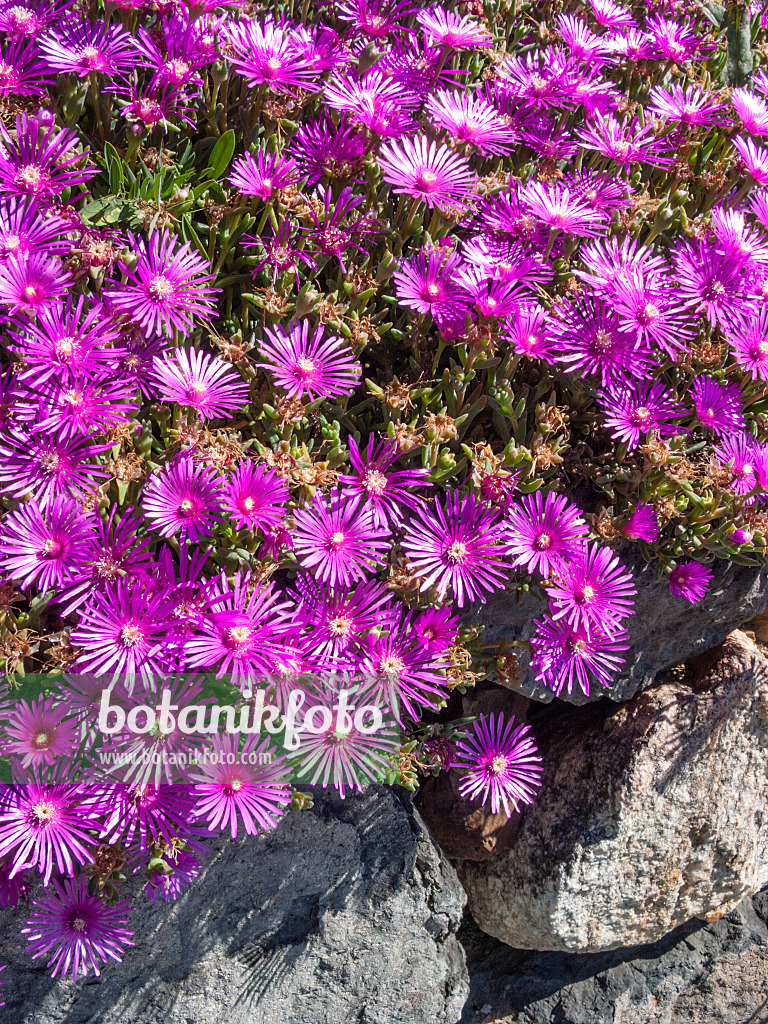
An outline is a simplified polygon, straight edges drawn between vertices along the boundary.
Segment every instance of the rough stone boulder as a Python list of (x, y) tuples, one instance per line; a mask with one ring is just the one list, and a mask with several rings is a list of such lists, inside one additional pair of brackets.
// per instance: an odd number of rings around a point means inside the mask
[(402, 802), (393, 790), (374, 787), (343, 802), (330, 795), (319, 795), (314, 809), (285, 816), (277, 830), (265, 835), (218, 841), (199, 878), (175, 903), (149, 904), (139, 893), (132, 921), (137, 946), (128, 949), (122, 964), (105, 966), (99, 979), (51, 982), (43, 960), (30, 961), (18, 932), (29, 908), (3, 912), (0, 959), (5, 964), (1, 1024), (238, 1024), (417, 1024), (458, 1021), (469, 989), (464, 954), (456, 938), (465, 899), (453, 868), (435, 845), (406, 796)]
[(460, 871), (473, 917), (483, 930), (518, 949), (597, 951), (654, 941), (692, 917), (717, 919), (768, 881), (768, 661), (744, 633), (734, 632), (723, 647), (699, 659), (683, 673), (615, 708), (608, 701), (562, 715), (541, 716), (540, 727), (532, 723), (542, 748), (544, 776), (537, 802), (523, 813), (515, 846), (501, 857), (483, 862), (463, 862)]
[[(636, 613), (626, 621), (631, 640), (624, 670), (608, 690), (596, 685), (588, 698), (579, 692), (562, 698), (573, 704), (589, 703), (606, 696), (615, 701), (625, 701), (652, 684), (658, 673), (719, 645), (732, 630), (768, 608), (768, 566), (746, 566), (717, 559), (712, 567), (714, 574), (709, 594), (698, 605), (670, 596), (667, 580), (655, 581), (655, 567), (643, 562), (628, 545), (617, 552), (625, 564), (634, 574), (637, 587)], [(533, 632), (533, 621), (546, 613), (547, 601), (528, 593), (518, 604), (513, 594), (501, 592), (491, 596), (486, 604), (475, 607), (465, 620), (484, 625), (483, 642), (493, 645), (530, 637)], [(527, 671), (515, 688), (539, 701), (548, 702), (553, 699), (552, 692), (536, 681)]]
[(514, 950), (485, 934), (470, 922), (458, 933), (466, 951), (471, 983), (470, 997), (464, 1009), (463, 1024), (703, 1024), (765, 1024), (768, 1013), (768, 891), (745, 900), (726, 917), (708, 924), (693, 919), (655, 943), (602, 953), (582, 954)]

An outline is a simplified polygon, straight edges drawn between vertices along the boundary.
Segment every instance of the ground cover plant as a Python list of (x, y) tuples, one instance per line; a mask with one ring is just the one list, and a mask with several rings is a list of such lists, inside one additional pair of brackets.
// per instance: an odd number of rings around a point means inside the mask
[[(119, 893), (127, 871), (145, 872), (147, 898), (174, 899), (194, 878), (212, 833), (263, 830), (310, 801), (301, 784), (333, 785), (343, 793), (374, 780), (416, 786), (419, 772), (460, 771), (462, 793), (505, 811), (536, 796), (539, 756), (527, 725), (502, 719), (449, 720), (448, 698), (501, 666), (461, 615), (496, 591), (546, 593), (550, 609), (504, 671), (528, 670), (556, 693), (601, 690), (621, 672), (637, 587), (622, 558), (634, 546), (682, 602), (706, 598), (715, 557), (753, 564), (765, 558), (768, 478), (768, 199), (768, 76), (761, 4), (487, 2), (422, 7), (407, 0), (256, 4), (31, 1), (0, 5), (0, 320), (3, 342), (0, 388), (0, 651), (7, 679), (1, 722), (7, 774), (0, 795), (0, 903), (15, 906), (42, 879), (25, 931), (32, 956), (45, 956), (54, 974), (96, 972), (131, 943), (130, 909)], [(188, 777), (107, 770), (97, 756), (75, 760), (93, 742), (92, 715), (106, 687), (114, 704), (159, 703), (165, 687), (181, 708), (224, 695), (244, 708), (266, 693), (284, 717), (293, 691), (332, 703), (352, 675), (367, 700), (393, 714), (379, 735), (331, 720), (294, 754), (268, 736), (206, 739), (218, 758)], [(156, 729), (122, 739), (135, 752), (189, 750), (188, 736)]]

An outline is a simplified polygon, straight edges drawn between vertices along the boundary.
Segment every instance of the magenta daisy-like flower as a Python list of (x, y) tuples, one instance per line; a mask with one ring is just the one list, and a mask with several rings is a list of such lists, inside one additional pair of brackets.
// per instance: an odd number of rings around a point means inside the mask
[(737, 136), (732, 140), (750, 176), (760, 185), (768, 185), (768, 149), (758, 145), (752, 140)]
[(352, 495), (359, 495), (364, 501), (363, 509), (372, 514), (376, 527), (401, 526), (404, 508), (416, 509), (420, 503), (420, 498), (410, 493), (410, 488), (426, 486), (429, 482), (429, 472), (423, 468), (388, 472), (401, 455), (396, 439), (386, 437), (377, 443), (372, 435), (369, 439), (365, 460), (353, 436), (349, 438), (350, 458), (355, 474), (341, 474), (338, 480), (347, 487)]
[(174, 402), (194, 408), (202, 419), (226, 416), (242, 409), (248, 403), (249, 387), (242, 379), (236, 369), (211, 354), (198, 350), (177, 349), (154, 359), (154, 380), (158, 387), (161, 399)]
[(738, 384), (734, 383), (721, 384), (709, 377), (703, 375), (694, 379), (690, 389), (697, 416), (702, 425), (712, 430), (718, 437), (725, 433), (744, 430), (745, 422), (742, 407), (742, 395)]
[(457, 50), (489, 47), (493, 45), (493, 40), (487, 28), (476, 20), (437, 5), (430, 9), (420, 11), (417, 16), (418, 22), (425, 30), (429, 38), (437, 44)]
[(325, 336), (323, 326), (319, 325), (310, 335), (309, 321), (305, 319), (298, 323), (291, 324), (288, 330), (278, 325), (273, 330), (265, 329), (266, 338), (261, 344), (260, 353), (264, 359), (258, 366), (270, 372), (276, 384), (285, 390), (288, 398), (302, 398), (306, 395), (311, 400), (351, 394), (359, 382), (362, 371), (360, 364), (355, 360), (346, 341), (334, 336)]
[(444, 505), (436, 500), (434, 506), (421, 505), (406, 527), (403, 548), (415, 573), (422, 576), (421, 591), (435, 586), (442, 601), (450, 587), (460, 608), (472, 601), (485, 602), (486, 594), (504, 588), (510, 568), (501, 556), (503, 527), (498, 521), (499, 509), (478, 504), (473, 493), (464, 497), (455, 491), (446, 495)]
[[(366, 731), (356, 726), (351, 711), (347, 711), (345, 720), (333, 710), (338, 704), (338, 698), (331, 688), (323, 688), (316, 706), (325, 710), (323, 724), (318, 726), (316, 713), (312, 724), (321, 731), (314, 733), (300, 733), (298, 748), (290, 757), (297, 778), (310, 785), (334, 786), (343, 800), (348, 790), (362, 791), (366, 785), (384, 780), (400, 745), (400, 735), (394, 724), (391, 712), (380, 696), (369, 685), (358, 687), (352, 698), (352, 709), (365, 707), (376, 708), (382, 721), (374, 731)], [(366, 712), (366, 721), (359, 723), (371, 725), (371, 712)]]
[(114, 286), (105, 290), (105, 294), (118, 311), (126, 314), (147, 331), (160, 333), (163, 327), (168, 331), (189, 331), (194, 327), (194, 317), (210, 318), (215, 294), (221, 290), (210, 285), (215, 275), (209, 273), (209, 266), (192, 248), (190, 243), (179, 244), (177, 239), (168, 232), (156, 231), (146, 241), (128, 234), (130, 250), (138, 256), (132, 269), (121, 262), (120, 269), (129, 280), (122, 284), (115, 282)]
[(623, 381), (628, 377), (647, 377), (655, 366), (654, 353), (650, 345), (642, 342), (622, 324), (614, 303), (591, 295), (585, 295), (579, 299), (570, 300), (554, 308), (551, 324), (557, 343), (557, 358), (565, 364), (569, 372), (599, 373), (604, 386), (615, 380)]
[(24, 325), (23, 332), (9, 331), (16, 344), (8, 346), (20, 355), (26, 367), (20, 378), (36, 389), (52, 376), (62, 379), (78, 375), (85, 377), (102, 377), (107, 374), (110, 364), (121, 356), (123, 350), (114, 345), (120, 335), (116, 325), (105, 317), (102, 306), (87, 307), (85, 296), (39, 310), (34, 321)]
[(579, 144), (582, 148), (595, 150), (603, 156), (612, 159), (627, 170), (632, 163), (641, 163), (652, 166), (667, 167), (673, 163), (671, 157), (661, 155), (672, 147), (670, 142), (662, 138), (657, 138), (652, 124), (641, 124), (637, 118), (619, 121), (615, 116), (597, 113), (586, 125), (578, 130)]
[(684, 241), (673, 253), (677, 274), (679, 291), (695, 312), (705, 315), (710, 324), (726, 328), (735, 316), (746, 312), (744, 269), (744, 259), (734, 259), (732, 255), (718, 250), (702, 240), (693, 245)]
[(162, 672), (166, 667), (164, 636), (170, 625), (163, 595), (152, 594), (148, 589), (125, 576), (93, 595), (80, 613), (80, 619), (71, 637), (72, 643), (82, 649), (78, 661), (78, 670), (106, 674), (124, 673), (132, 677), (142, 669)]
[(685, 600), (696, 605), (709, 591), (713, 572), (701, 563), (696, 561), (689, 561), (678, 564), (671, 572), (669, 582), (670, 593), (674, 596)]
[(282, 22), (276, 23), (271, 13), (263, 21), (253, 20), (230, 21), (223, 31), (230, 48), (229, 57), (236, 71), (243, 76), (251, 88), (266, 86), (274, 92), (286, 92), (298, 88), (313, 91), (317, 89), (317, 72), (313, 61), (308, 58), (300, 44), (293, 26)]
[(513, 565), (523, 565), (530, 574), (538, 570), (545, 577), (562, 569), (578, 555), (588, 533), (588, 528), (578, 509), (569, 502), (565, 496), (549, 492), (545, 498), (539, 490), (521, 498), (520, 504), (512, 507), (506, 517), (504, 537), (504, 552), (514, 557)]
[(61, 193), (64, 189), (84, 182), (97, 173), (97, 169), (89, 166), (78, 166), (87, 154), (72, 152), (79, 140), (76, 132), (65, 129), (58, 131), (54, 125), (47, 126), (39, 119), (22, 114), (16, 117), (15, 136), (11, 135), (5, 125), (0, 125), (0, 191), (15, 195), (24, 195), (48, 197)]
[(589, 697), (591, 681), (595, 681), (600, 685), (608, 688), (626, 660), (622, 652), (629, 650), (628, 633), (621, 629), (612, 629), (610, 633), (594, 629), (588, 631), (581, 627), (573, 627), (563, 620), (555, 621), (547, 617), (542, 621), (536, 623), (537, 629), (530, 642), (532, 651), (531, 666), (538, 679), (558, 696), (565, 690), (571, 695), (575, 682), (585, 695)]
[(712, 450), (713, 456), (721, 466), (729, 468), (733, 478), (730, 487), (736, 494), (746, 494), (753, 490), (758, 482), (757, 471), (760, 464), (760, 449), (752, 436), (744, 433), (727, 435), (718, 445), (714, 445)]
[(380, 152), (379, 160), (384, 180), (392, 185), (394, 193), (408, 195), (446, 213), (465, 208), (474, 193), (477, 178), (471, 170), (467, 160), (448, 147), (429, 140), (424, 136), (419, 136), (414, 139), (404, 139), (387, 143)]
[(644, 503), (636, 507), (626, 524), (622, 529), (622, 533), (631, 540), (639, 540), (651, 543), (659, 539), (659, 527), (658, 518), (652, 504)]
[(336, 489), (327, 498), (318, 489), (311, 504), (294, 512), (295, 528), (293, 535), (294, 547), (300, 566), (313, 572), (317, 579), (328, 582), (334, 586), (340, 585), (347, 586), (363, 579), (383, 562), (383, 554), (390, 546), (389, 530), (375, 525), (372, 511), (364, 510), (361, 497), (348, 497)]
[(221, 487), (221, 509), (230, 517), (237, 529), (267, 529), (279, 526), (284, 516), (288, 498), (288, 486), (275, 470), (248, 460), (240, 464)]
[(463, 318), (470, 305), (470, 297), (464, 288), (454, 278), (461, 261), (455, 252), (447, 255), (438, 248), (424, 248), (409, 260), (402, 260), (394, 274), (399, 304), (415, 309), (418, 313), (432, 313), (437, 319), (448, 320)]
[(584, 544), (573, 558), (559, 568), (557, 578), (549, 584), (549, 595), (554, 608), (552, 617), (556, 621), (563, 618), (571, 628), (591, 632), (613, 632), (623, 619), (633, 613), (636, 590), (632, 576), (609, 548), (594, 544)]
[[(200, 859), (191, 852), (186, 850), (176, 848), (173, 852), (167, 854), (170, 864), (165, 860), (166, 866), (170, 868), (172, 873), (168, 874), (157, 866), (147, 867), (146, 871), (147, 883), (144, 890), (150, 903), (154, 903), (159, 896), (163, 897), (166, 903), (178, 898), (182, 891), (190, 885), (200, 872)], [(144, 859), (154, 861), (152, 854), (148, 853)]]
[(41, 60), (38, 48), (32, 44), (12, 41), (5, 41), (0, 48), (0, 95), (7, 96), (14, 94), (18, 96), (30, 96), (43, 94), (53, 84), (49, 67), (45, 61)]
[(374, 627), (389, 624), (392, 616), (391, 595), (378, 581), (369, 580), (349, 588), (337, 588), (318, 583), (312, 575), (300, 574), (296, 582), (302, 616), (309, 631), (312, 655), (322, 663), (337, 666), (349, 660), (351, 668), (355, 666), (363, 635)]
[(511, 815), (521, 804), (531, 804), (541, 783), (541, 759), (528, 725), (516, 723), (513, 715), (505, 725), (504, 713), (499, 713), (497, 720), (492, 713), (489, 719), (483, 714), (473, 723), (472, 731), (467, 733), (466, 740), (457, 739), (455, 743), (456, 759), (453, 767), (467, 772), (459, 783), (460, 795), (471, 800), (480, 799), (483, 804), (490, 802), (491, 813)]
[(265, 154), (261, 149), (254, 154), (248, 153), (234, 161), (228, 179), (242, 194), (258, 197), (265, 201), (269, 199), (280, 190), (297, 183), (300, 178), (299, 168), (296, 162), (276, 154)]
[(282, 640), (292, 627), (288, 616), (295, 613), (289, 601), (280, 600), (281, 594), (270, 585), (266, 586), (255, 583), (248, 574), (243, 576), (238, 573), (231, 587), (223, 574), (217, 582), (217, 589), (222, 599), (215, 594), (215, 607), (204, 619), (198, 634), (187, 641), (186, 650), (188, 664), (193, 667), (219, 667), (218, 677), (231, 672), (231, 684), (243, 688), (253, 688), (254, 677), (272, 671), (275, 661), (282, 655)]
[(182, 456), (150, 477), (145, 487), (143, 498), (144, 513), (154, 527), (164, 538), (180, 533), (183, 538), (195, 541), (212, 534), (215, 523), (221, 521), (219, 497), (219, 480), (214, 469)]
[(675, 122), (691, 127), (710, 127), (725, 123), (727, 119), (719, 112), (725, 109), (726, 104), (716, 98), (714, 94), (696, 85), (673, 85), (667, 89), (657, 85), (650, 90), (651, 112), (661, 119)]
[(752, 314), (739, 319), (736, 323), (724, 329), (725, 336), (732, 347), (738, 365), (749, 372), (753, 380), (768, 380), (768, 307), (763, 307), (757, 315)]
[(631, 384), (618, 383), (610, 386), (600, 393), (598, 399), (604, 415), (604, 426), (610, 431), (611, 435), (627, 445), (627, 451), (633, 451), (645, 436), (652, 431), (657, 431), (660, 437), (672, 436), (681, 432), (681, 428), (667, 421), (689, 415), (689, 411), (676, 400), (676, 396), (661, 384), (649, 381), (638, 381)]
[(58, 587), (82, 567), (88, 555), (90, 537), (93, 527), (92, 521), (82, 513), (80, 505), (76, 500), (59, 495), (43, 508), (33, 499), (16, 511), (7, 515), (0, 530), (0, 567), (24, 589), (34, 582), (42, 592)]
[(427, 109), (433, 123), (447, 132), (453, 139), (470, 144), (483, 155), (503, 155), (509, 153), (517, 143), (518, 135), (505, 118), (479, 94), (472, 94), (462, 90), (454, 91), (441, 90), (428, 98)]
[(162, 840), (171, 846), (174, 836), (181, 836), (190, 820), (193, 804), (190, 786), (178, 784), (153, 784), (129, 785), (114, 783), (107, 789), (104, 807), (106, 817), (100, 833), (100, 838), (110, 844), (120, 840), (125, 846), (135, 843), (143, 847)]
[(44, 697), (40, 695), (30, 704), (24, 700), (12, 711), (4, 728), (9, 740), (5, 747), (5, 753), (21, 758), (23, 768), (45, 764), (52, 765), (57, 757), (67, 757), (79, 743), (79, 730), (75, 719), (71, 717), (67, 702), (56, 702), (54, 697)]
[(0, 859), (0, 907), (13, 909), (17, 907), (20, 899), (27, 899), (31, 885), (27, 872), (20, 872), (14, 875), (11, 874), (12, 866), (10, 862)]
[(21, 932), (28, 938), (28, 950), (34, 959), (51, 952), (47, 967), (53, 967), (51, 977), (68, 974), (71, 968), (73, 980), (88, 975), (90, 967), (97, 977), (100, 973), (100, 965), (108, 960), (121, 962), (124, 946), (133, 945), (133, 933), (127, 926), (130, 907), (127, 901), (121, 901), (111, 906), (97, 896), (88, 894), (88, 877), (83, 874), (76, 878), (65, 878), (62, 883), (53, 879), (54, 894), (44, 894), (33, 901), (35, 909)]
[(71, 73), (83, 78), (95, 71), (110, 76), (125, 71), (136, 63), (137, 56), (132, 35), (120, 26), (115, 24), (93, 23), (88, 19), (73, 19), (52, 29), (39, 40), (40, 52), (50, 67), (57, 73)]
[(37, 421), (33, 430), (66, 439), (83, 435), (88, 437), (108, 431), (120, 425), (130, 423), (140, 405), (135, 401), (135, 392), (133, 383), (117, 380), (99, 382), (77, 374), (68, 380), (56, 381), (50, 380), (43, 384), (37, 403)]
[(141, 519), (130, 506), (122, 515), (114, 504), (104, 518), (100, 515), (94, 516), (90, 523), (91, 529), (86, 539), (82, 559), (72, 572), (70, 579), (58, 587), (56, 600), (63, 605), (62, 614), (67, 615), (82, 605), (92, 594), (125, 575), (141, 579), (147, 579), (152, 557), (146, 549), (150, 542), (149, 537), (139, 541), (135, 534), (141, 523)]
[(91, 861), (93, 840), (87, 829), (94, 827), (95, 821), (90, 803), (86, 801), (81, 787), (69, 784), (43, 782), (33, 776), (32, 780), (23, 784), (4, 787), (2, 804), (0, 808), (0, 857), (7, 857), (11, 866), (10, 878), (25, 868), (35, 868), (43, 877), (43, 884), (48, 885), (54, 866), (60, 873), (72, 874), (76, 864), (85, 864)]
[(0, 479), (9, 493), (17, 497), (31, 496), (42, 505), (48, 505), (59, 493), (79, 498), (96, 491), (98, 481), (108, 476), (108, 470), (90, 461), (92, 457), (109, 449), (109, 444), (93, 444), (81, 439), (63, 441), (57, 438), (34, 435), (12, 429), (0, 439)]
[(547, 311), (543, 306), (526, 304), (516, 310), (505, 326), (505, 336), (515, 352), (530, 359), (542, 359), (549, 364), (553, 361), (554, 340), (550, 326), (550, 319)]
[(566, 186), (561, 183), (547, 183), (536, 181), (530, 183), (519, 190), (518, 195), (535, 217), (548, 227), (572, 236), (591, 237), (601, 234), (603, 217)]
[(198, 818), (204, 818), (209, 829), (225, 831), (228, 827), (233, 840), (237, 835), (240, 819), (247, 835), (276, 827), (277, 821), (292, 798), (292, 792), (286, 781), (287, 767), (284, 757), (279, 756), (266, 737), (258, 744), (259, 735), (253, 734), (248, 736), (242, 749), (238, 750), (240, 735), (213, 736), (210, 763), (204, 761), (201, 771), (190, 776), (195, 783), (192, 794), (196, 801), (193, 813)]

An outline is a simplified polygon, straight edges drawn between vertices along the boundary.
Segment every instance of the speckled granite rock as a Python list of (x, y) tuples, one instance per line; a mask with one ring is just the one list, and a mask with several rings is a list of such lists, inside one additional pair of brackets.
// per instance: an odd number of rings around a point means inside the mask
[[(667, 581), (654, 582), (654, 567), (642, 562), (628, 546), (617, 552), (634, 574), (637, 584), (636, 613), (627, 622), (631, 643), (625, 669), (609, 690), (596, 687), (588, 699), (579, 693), (562, 697), (571, 703), (582, 704), (607, 696), (615, 701), (624, 701), (651, 684), (658, 673), (720, 644), (733, 629), (768, 608), (768, 566), (743, 566), (718, 560), (713, 564), (714, 575), (710, 594), (697, 606), (670, 596)], [(490, 597), (486, 605), (474, 607), (466, 620), (485, 625), (484, 642), (499, 645), (505, 640), (526, 639), (533, 633), (533, 621), (544, 614), (547, 606), (544, 600), (528, 595), (518, 605), (511, 594), (499, 593)], [(552, 693), (527, 673), (516, 688), (539, 701), (552, 701)]]
[(313, 810), (285, 816), (277, 830), (264, 836), (218, 841), (201, 875), (176, 903), (152, 905), (141, 899), (133, 919), (137, 945), (128, 951), (122, 964), (106, 966), (99, 979), (52, 983), (42, 961), (30, 962), (18, 931), (26, 912), (2, 912), (0, 962), (7, 963), (0, 1024), (289, 1024), (419, 1024), (458, 1021), (469, 989), (463, 951), (455, 938), (465, 899), (454, 870), (426, 831), (406, 796), (402, 803), (394, 791), (376, 787), (342, 802), (324, 794)]
[(481, 932), (470, 920), (458, 934), (466, 950), (472, 988), (462, 1018), (463, 1024), (763, 1024), (768, 1018), (768, 891), (744, 901), (724, 919), (708, 924), (695, 920), (682, 925), (658, 942), (605, 953), (590, 954), (546, 953), (514, 950)]
[(768, 881), (768, 758), (768, 661), (743, 633), (734, 632), (722, 648), (689, 667), (689, 677), (658, 686), (617, 707), (607, 702), (552, 719), (551, 730), (537, 729), (543, 755), (544, 777), (537, 802), (523, 813), (516, 843), (508, 853), (487, 862), (463, 862), (459, 872), (468, 894), (472, 915), (483, 930), (515, 947), (540, 950), (599, 951), (656, 940), (691, 917), (724, 915)]

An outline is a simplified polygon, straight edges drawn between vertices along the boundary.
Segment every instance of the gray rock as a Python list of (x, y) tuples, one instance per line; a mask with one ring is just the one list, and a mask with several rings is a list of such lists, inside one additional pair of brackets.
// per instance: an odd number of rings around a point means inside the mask
[[(585, 704), (605, 696), (623, 702), (650, 685), (658, 673), (720, 644), (733, 629), (768, 608), (768, 566), (745, 566), (717, 559), (713, 566), (714, 574), (710, 592), (699, 605), (670, 596), (667, 580), (655, 581), (655, 565), (646, 564), (627, 546), (617, 552), (635, 577), (638, 590), (635, 613), (627, 622), (631, 648), (626, 654), (626, 668), (609, 689), (596, 686), (588, 698), (579, 693), (561, 697), (572, 704)], [(547, 613), (546, 599), (529, 593), (517, 604), (514, 594), (501, 592), (491, 596), (486, 604), (475, 607), (467, 620), (484, 626), (483, 642), (494, 645), (530, 637), (534, 630), (533, 621)], [(538, 683), (528, 671), (515, 688), (536, 700), (546, 702), (553, 700), (552, 692)]]
[(514, 847), (500, 857), (483, 862), (462, 861), (459, 874), (467, 890), (472, 916), (483, 930), (516, 948), (593, 952), (654, 941), (692, 917), (717, 918), (768, 882), (768, 760), (768, 661), (744, 633), (736, 631), (722, 648), (689, 667), (689, 676), (657, 686), (616, 707), (607, 702), (550, 718), (550, 731), (533, 725), (543, 753), (543, 783), (536, 802), (524, 811)]
[(331, 794), (319, 794), (314, 810), (286, 815), (277, 829), (266, 835), (218, 841), (200, 876), (176, 903), (151, 905), (141, 897), (132, 920), (137, 946), (128, 949), (122, 964), (105, 966), (99, 979), (51, 982), (43, 960), (30, 961), (18, 932), (28, 908), (3, 913), (0, 960), (9, 966), (3, 973), (1, 1024), (268, 1024), (419, 1024), (458, 1021), (469, 988), (463, 951), (456, 938), (465, 898), (454, 871), (424, 828), (407, 795), (376, 786), (363, 794), (341, 801)]
[(768, 891), (742, 902), (729, 916), (708, 925), (696, 920), (682, 925), (657, 943), (597, 954), (537, 953), (513, 949), (481, 932), (470, 920), (458, 934), (466, 950), (472, 988), (462, 1017), (463, 1024), (670, 1024), (763, 1024), (768, 1015)]

